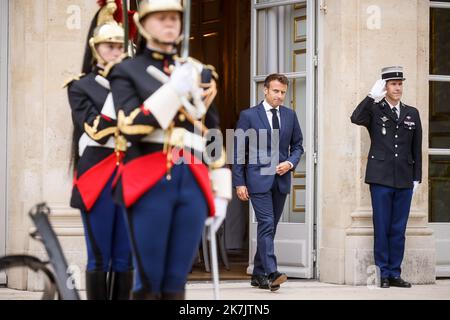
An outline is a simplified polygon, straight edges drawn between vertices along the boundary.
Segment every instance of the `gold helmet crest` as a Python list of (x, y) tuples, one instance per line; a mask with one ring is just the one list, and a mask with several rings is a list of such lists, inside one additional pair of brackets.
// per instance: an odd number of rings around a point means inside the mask
[(118, 24), (114, 17), (114, 15), (118, 8), (115, 0), (107, 0), (103, 6), (100, 10), (98, 14), (97, 23), (97, 27), (95, 28), (92, 36), (89, 40), (89, 45), (93, 56), (97, 63), (106, 64), (108, 63), (102, 59), (98, 52), (96, 48), (97, 45), (103, 43), (119, 43), (124, 44), (125, 38), (125, 32), (122, 26)]

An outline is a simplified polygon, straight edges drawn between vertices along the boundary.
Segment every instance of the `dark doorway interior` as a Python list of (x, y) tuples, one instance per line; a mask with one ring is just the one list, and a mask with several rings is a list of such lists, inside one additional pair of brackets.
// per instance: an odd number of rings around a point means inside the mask
[[(250, 58), (251, 46), (250, 37), (251, 5), (250, 0), (192, 0), (191, 55), (204, 63), (213, 65), (219, 74), (218, 87), (218, 95), (215, 102), (220, 114), (221, 128), (224, 134), (226, 129), (234, 129), (238, 119), (240, 111), (249, 107), (250, 99)], [(223, 232), (225, 245), (229, 262), (230, 271), (225, 268), (224, 261), (220, 261), (221, 271), (221, 279), (247, 279), (246, 270), (248, 263), (248, 204), (242, 202), (237, 199), (233, 199), (229, 206)], [(205, 272), (205, 267), (201, 258), (195, 267), (189, 279), (209, 279), (210, 275)]]
[[(215, 102), (221, 115), (221, 127), (223, 131), (228, 128), (234, 128), (241, 110), (248, 108), (250, 100), (250, 62), (251, 44), (250, 40), (251, 4), (250, 0), (192, 0), (191, 29), (191, 56), (205, 63), (215, 67), (220, 77), (218, 84), (219, 93)], [(140, 0), (130, 0), (130, 10), (136, 10)]]
[[(250, 64), (251, 44), (250, 40), (251, 32), (251, 0), (192, 0), (190, 55), (204, 63), (214, 66), (219, 76), (218, 84), (218, 94), (215, 103), (220, 115), (221, 123), (221, 130), (225, 136), (226, 129), (234, 129), (241, 110), (249, 108), (250, 98)], [(224, 259), (220, 259), (221, 279), (247, 279), (246, 270), (249, 261), (248, 252), (249, 242), (248, 229), (248, 203), (244, 203), (234, 198), (229, 205), (226, 222), (222, 231), (224, 235), (223, 240), (229, 264), (229, 270), (225, 269)], [(206, 270), (201, 249), (199, 257), (189, 278), (191, 280), (209, 280), (211, 276)], [(139, 0), (130, 0), (130, 9), (136, 10)]]

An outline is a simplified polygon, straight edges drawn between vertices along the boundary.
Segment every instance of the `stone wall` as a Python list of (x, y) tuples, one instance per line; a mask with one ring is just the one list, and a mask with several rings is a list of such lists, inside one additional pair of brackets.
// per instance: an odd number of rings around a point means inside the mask
[[(69, 77), (80, 73), (88, 26), (97, 8), (96, 1), (88, 0), (52, 0), (40, 1), (16, 0), (10, 2), (10, 30), (11, 34), (10, 47), (10, 82), (8, 168), (9, 175), (8, 210), (8, 230), (7, 249), (8, 253), (25, 253), (45, 257), (42, 245), (27, 237), (31, 226), (27, 211), (37, 202), (46, 201), (52, 209), (52, 222), (62, 244), (69, 263), (77, 266), (83, 270), (85, 262), (85, 250), (81, 220), (77, 211), (70, 208), (69, 203), (72, 176), (69, 167), (72, 125), (66, 90), (62, 89), (63, 81)], [(8, 273), (8, 283), (11, 288), (34, 290), (40, 289), (40, 283), (32, 272), (27, 274), (25, 269)]]

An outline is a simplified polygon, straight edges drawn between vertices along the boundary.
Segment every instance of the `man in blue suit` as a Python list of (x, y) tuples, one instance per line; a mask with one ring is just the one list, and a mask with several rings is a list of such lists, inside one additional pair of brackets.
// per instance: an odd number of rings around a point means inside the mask
[(257, 287), (274, 291), (278, 290), (281, 284), (287, 280), (287, 276), (278, 271), (276, 257), (274, 251), (274, 239), (278, 222), (282, 214), (286, 198), (291, 188), (291, 176), (290, 171), (294, 171), (304, 151), (302, 145), (303, 139), (301, 129), (295, 111), (281, 105), (285, 99), (289, 81), (285, 76), (280, 74), (272, 74), (266, 78), (264, 86), (265, 100), (258, 105), (241, 112), (235, 133), (235, 140), (233, 174), (233, 184), (240, 200), (245, 201), (250, 200), (254, 209), (257, 221), (257, 249), (254, 259), (254, 266), (251, 285)]

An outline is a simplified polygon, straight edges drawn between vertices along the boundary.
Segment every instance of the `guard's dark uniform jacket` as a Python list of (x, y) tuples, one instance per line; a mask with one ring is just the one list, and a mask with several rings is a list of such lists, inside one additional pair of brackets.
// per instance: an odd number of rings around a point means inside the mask
[[(127, 208), (131, 206), (164, 176), (168, 173), (176, 158), (169, 165), (167, 155), (164, 151), (164, 143), (142, 142), (144, 137), (161, 128), (155, 117), (143, 107), (143, 102), (161, 87), (162, 83), (145, 71), (151, 65), (168, 74), (169, 66), (174, 65), (175, 55), (162, 53), (147, 48), (133, 59), (125, 60), (113, 68), (109, 76), (118, 117), (119, 129), (128, 142), (125, 156), (120, 166), (116, 182), (115, 195), (117, 201), (124, 204)], [(209, 207), (210, 215), (214, 215), (214, 198), (209, 177), (208, 166), (200, 161), (190, 161), (189, 167), (205, 196)], [(213, 104), (204, 116), (203, 123), (208, 128), (219, 128), (218, 114)], [(190, 132), (194, 132), (194, 126), (183, 114), (178, 113), (173, 120), (172, 124), (173, 128), (183, 128)], [(214, 71), (204, 67), (202, 74), (202, 83), (210, 83)], [(200, 160), (200, 155), (193, 152), (184, 152), (183, 157), (188, 158), (196, 157)]]
[[(79, 209), (83, 211), (90, 211), (107, 183), (114, 173), (117, 166), (117, 155), (111, 142), (117, 130), (116, 121), (109, 117), (101, 113), (104, 107), (110, 92), (106, 87), (101, 85), (95, 78), (100, 76), (98, 66), (91, 73), (85, 76), (77, 78), (67, 83), (69, 102), (71, 107), (73, 120), (75, 131), (74, 137), (75, 143), (82, 140), (79, 144), (83, 149), (75, 169), (72, 195), (71, 200), (71, 206)], [(102, 80), (107, 81), (104, 77)], [(109, 147), (105, 144), (109, 143)]]
[(413, 181), (417, 181), (421, 182), (422, 172), (422, 156), (421, 152), (422, 134), (422, 128), (419, 113), (416, 108), (400, 103), (400, 116), (397, 122), (393, 113), (388, 103), (384, 99), (377, 103), (371, 97), (366, 97), (358, 106), (353, 113), (351, 117), (352, 123), (364, 126), (368, 129), (371, 140), (371, 146), (369, 151), (365, 182), (369, 184), (377, 184), (395, 188), (413, 188)]

